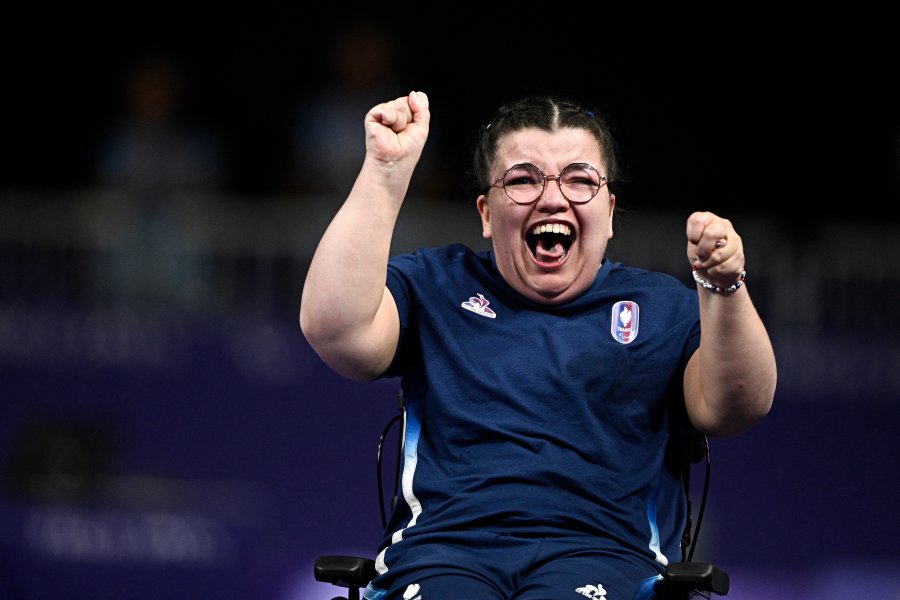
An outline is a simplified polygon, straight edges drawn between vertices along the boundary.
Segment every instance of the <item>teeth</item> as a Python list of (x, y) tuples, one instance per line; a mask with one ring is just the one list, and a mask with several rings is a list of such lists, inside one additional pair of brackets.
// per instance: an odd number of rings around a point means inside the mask
[(567, 224), (555, 223), (553, 224), (542, 224), (534, 227), (531, 232), (534, 236), (543, 233), (550, 233), (567, 235), (571, 235), (571, 229)]

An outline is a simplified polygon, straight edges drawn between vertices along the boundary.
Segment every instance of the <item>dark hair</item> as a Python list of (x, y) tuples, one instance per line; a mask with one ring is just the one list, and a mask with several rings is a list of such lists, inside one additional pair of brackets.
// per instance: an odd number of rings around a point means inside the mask
[(478, 193), (482, 193), (492, 185), (490, 172), (501, 140), (506, 134), (528, 128), (537, 128), (550, 132), (563, 128), (578, 128), (586, 130), (594, 136), (599, 145), (608, 180), (611, 184), (620, 178), (617, 154), (617, 146), (608, 123), (601, 115), (594, 111), (586, 110), (574, 102), (550, 96), (530, 96), (504, 105), (499, 109), (491, 122), (483, 126), (474, 150), (473, 171), (474, 183)]

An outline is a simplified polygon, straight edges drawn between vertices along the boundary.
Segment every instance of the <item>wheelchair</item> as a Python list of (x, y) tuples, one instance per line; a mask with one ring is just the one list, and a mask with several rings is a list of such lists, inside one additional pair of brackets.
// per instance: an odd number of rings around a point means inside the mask
[[(668, 564), (660, 582), (656, 586), (655, 594), (658, 600), (689, 600), (699, 598), (710, 598), (712, 594), (727, 596), (730, 584), (728, 573), (713, 564), (692, 560), (706, 504), (711, 472), (710, 450), (707, 437), (695, 431), (685, 419), (685, 426), (682, 432), (683, 440), (682, 478), (687, 501), (687, 516), (681, 541), (682, 561)], [(315, 580), (348, 589), (345, 596), (336, 596), (331, 600), (360, 600), (360, 592), (377, 575), (374, 558), (340, 555), (322, 555), (315, 559), (314, 572)], [(391, 418), (384, 428), (379, 439), (376, 458), (378, 497), (383, 529), (387, 527), (383, 475), (384, 466), (383, 453), (390, 430), (399, 425), (395, 476), (400, 473), (403, 449), (402, 442), (405, 436), (405, 409), (401, 390), (398, 394), (398, 414)], [(694, 465), (702, 462), (705, 466), (702, 493), (696, 526), (692, 525), (692, 509), (690, 495), (690, 478)], [(390, 503), (391, 510), (397, 500), (396, 493)]]

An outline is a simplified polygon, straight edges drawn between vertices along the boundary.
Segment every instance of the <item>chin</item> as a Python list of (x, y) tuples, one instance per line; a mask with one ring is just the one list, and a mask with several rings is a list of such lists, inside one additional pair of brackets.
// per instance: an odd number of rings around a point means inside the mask
[(561, 303), (577, 296), (578, 291), (573, 288), (574, 281), (570, 279), (560, 280), (556, 277), (544, 275), (540, 275), (537, 281), (533, 281), (528, 287), (529, 292), (528, 296), (534, 300), (542, 303), (551, 304)]

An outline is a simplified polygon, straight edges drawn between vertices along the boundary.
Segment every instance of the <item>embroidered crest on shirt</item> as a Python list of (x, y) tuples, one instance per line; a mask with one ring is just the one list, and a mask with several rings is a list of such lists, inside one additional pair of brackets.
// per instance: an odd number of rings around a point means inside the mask
[(588, 598), (601, 599), (606, 599), (606, 592), (602, 584), (595, 585), (588, 585), (575, 589), (576, 592)]
[(637, 337), (639, 325), (639, 306), (634, 301), (619, 301), (614, 304), (612, 308), (611, 319), (611, 326), (610, 330), (613, 338), (618, 342), (622, 344), (629, 344)]
[(477, 296), (470, 297), (468, 300), (461, 303), (461, 307), (467, 310), (488, 318), (496, 318), (496, 313), (487, 306), (491, 303), (480, 293), (477, 293)]

